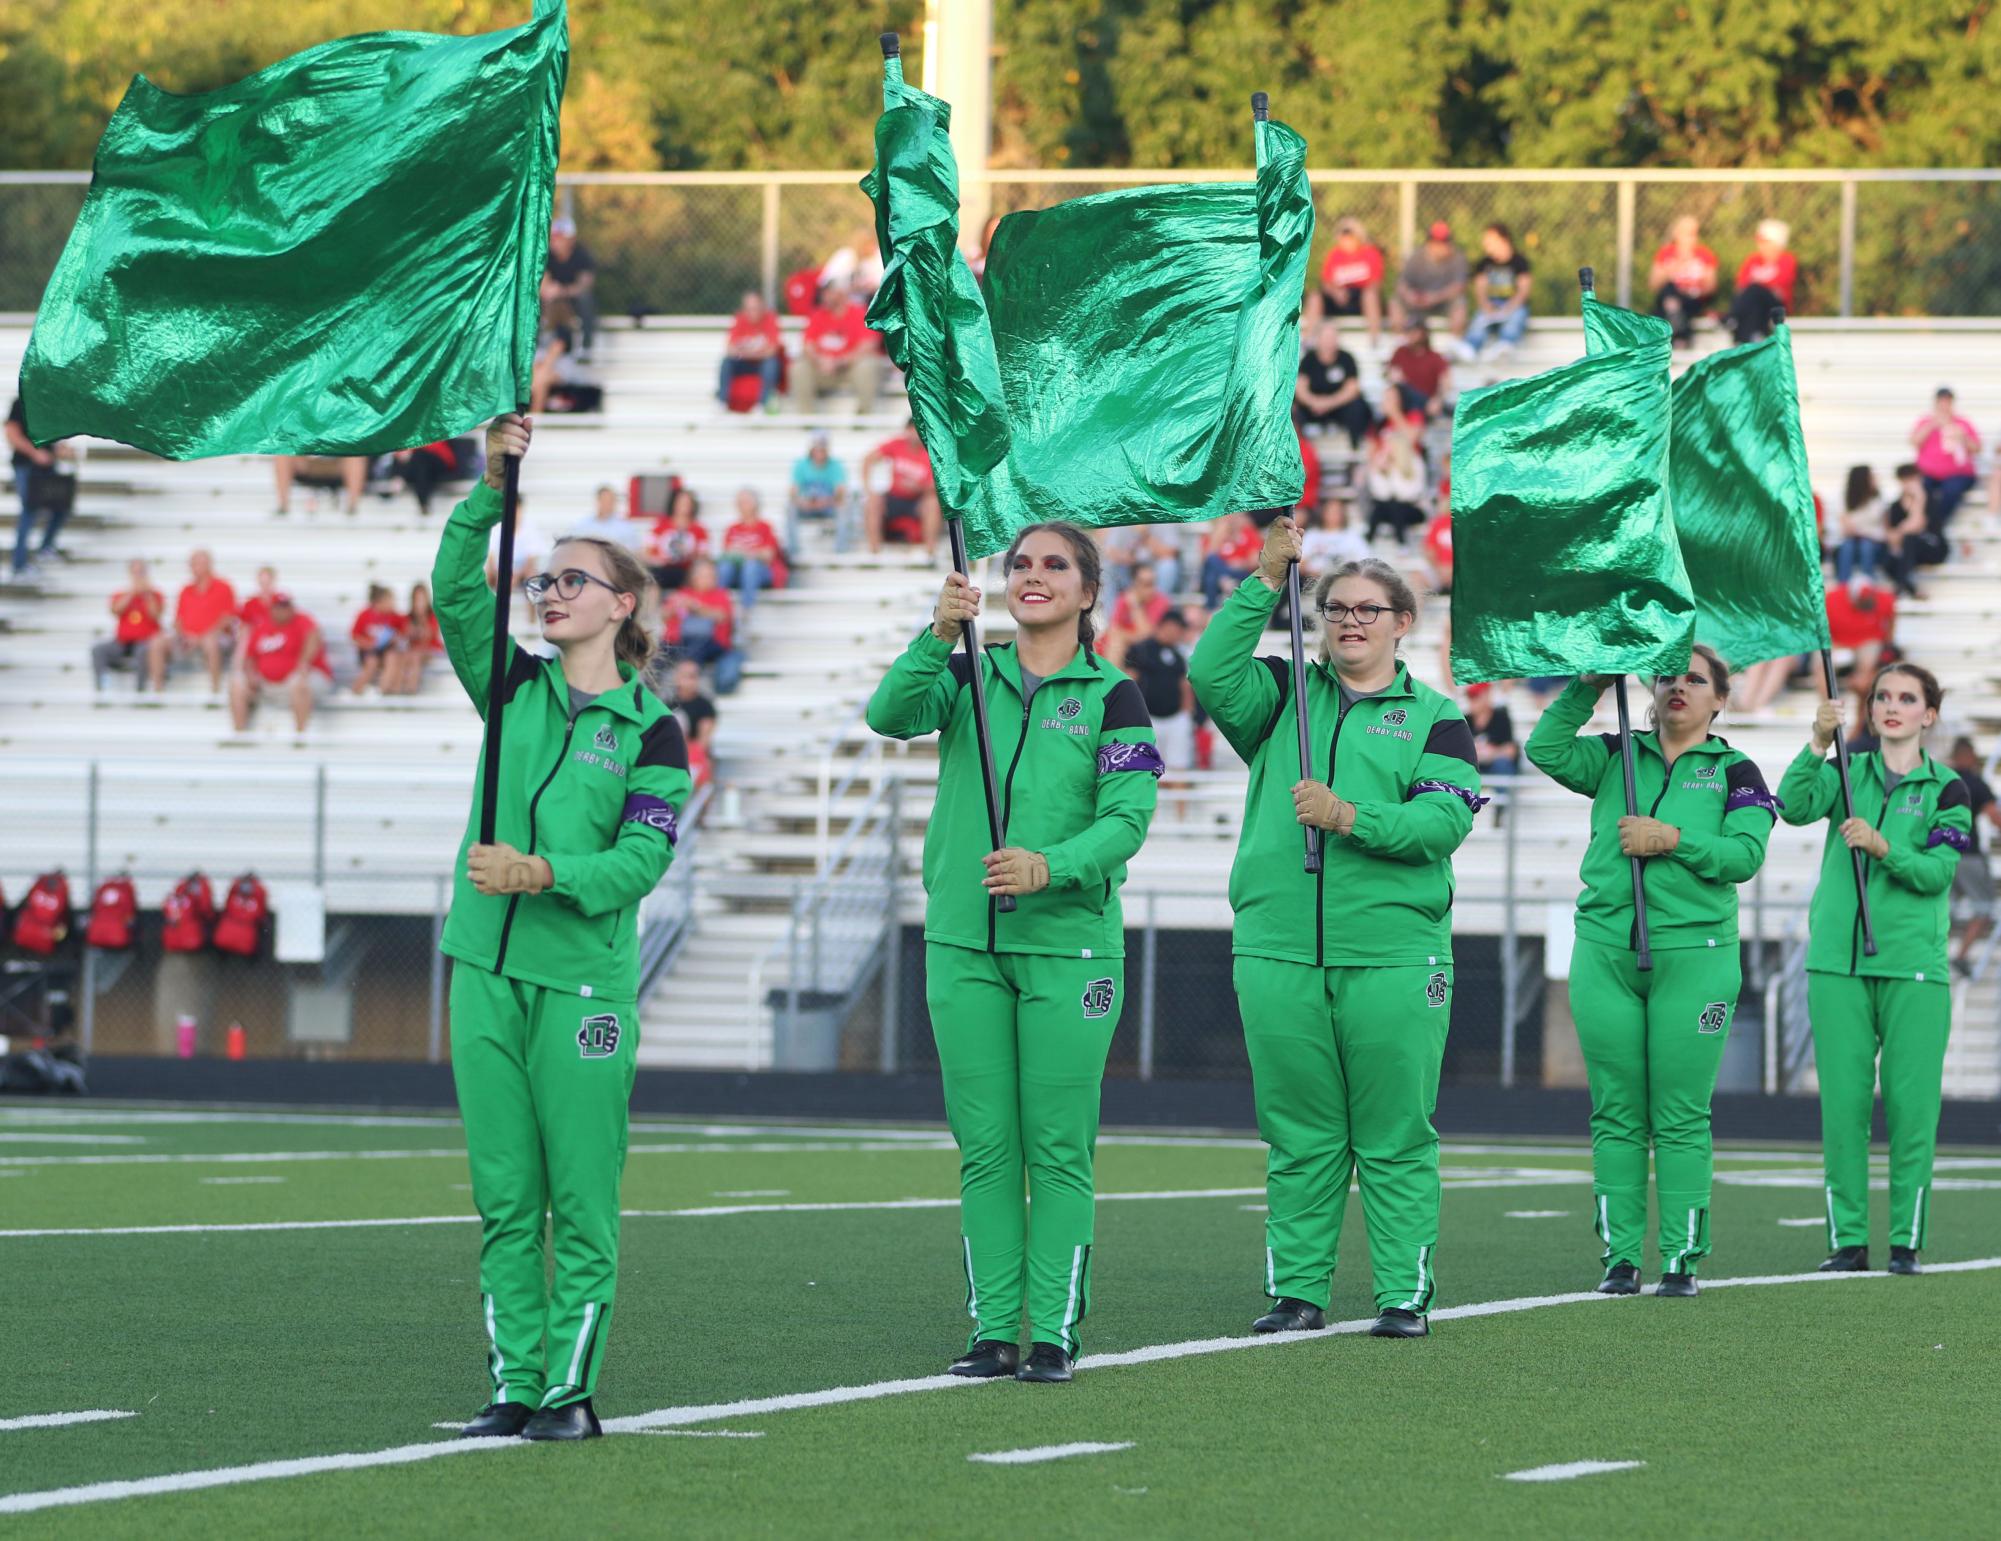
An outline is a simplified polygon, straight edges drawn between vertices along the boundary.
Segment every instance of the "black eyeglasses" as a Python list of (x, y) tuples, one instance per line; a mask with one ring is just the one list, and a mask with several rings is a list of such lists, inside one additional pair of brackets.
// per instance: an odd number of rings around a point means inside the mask
[(561, 599), (573, 599), (582, 593), (587, 584), (596, 584), (615, 594), (625, 593), (614, 585), (580, 570), (572, 568), (555, 575), (540, 573), (527, 578), (522, 585), (523, 594), (533, 603), (541, 603), (552, 589)]
[(1349, 606), (1337, 602), (1321, 605), (1319, 613), (1326, 619), (1337, 624), (1346, 624), (1350, 619), (1365, 627), (1374, 625), (1391, 607), (1371, 603)]

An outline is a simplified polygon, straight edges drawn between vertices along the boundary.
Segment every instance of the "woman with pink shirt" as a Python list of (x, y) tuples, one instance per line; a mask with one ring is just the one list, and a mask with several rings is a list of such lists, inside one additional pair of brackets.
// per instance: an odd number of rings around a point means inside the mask
[(1942, 385), (1935, 394), (1933, 410), (1914, 425), (1909, 438), (1916, 451), (1915, 460), (1927, 493), (1926, 525), (1931, 532), (1942, 537), (1946, 527), (1975, 482), (1980, 439), (1972, 424), (1955, 413), (1955, 392)]

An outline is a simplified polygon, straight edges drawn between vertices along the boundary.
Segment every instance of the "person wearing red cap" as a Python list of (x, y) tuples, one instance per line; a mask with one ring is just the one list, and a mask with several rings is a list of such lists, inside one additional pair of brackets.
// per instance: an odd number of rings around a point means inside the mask
[(1430, 225), (1425, 241), (1405, 255), (1391, 302), (1392, 327), (1404, 332), (1415, 322), (1443, 322), (1455, 336), (1464, 330), (1467, 318), (1465, 296), (1469, 273), (1466, 255), (1453, 241), (1450, 224), (1440, 220)]

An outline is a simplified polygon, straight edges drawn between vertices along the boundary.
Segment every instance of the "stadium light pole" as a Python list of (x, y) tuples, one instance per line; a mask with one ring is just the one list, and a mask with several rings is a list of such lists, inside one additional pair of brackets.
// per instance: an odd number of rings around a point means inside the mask
[(927, 0), (923, 29), (922, 90), (952, 103), (951, 145), (960, 173), (960, 243), (970, 253), (979, 249), (993, 201), (988, 173), (991, 149), (992, 112), (993, 0)]

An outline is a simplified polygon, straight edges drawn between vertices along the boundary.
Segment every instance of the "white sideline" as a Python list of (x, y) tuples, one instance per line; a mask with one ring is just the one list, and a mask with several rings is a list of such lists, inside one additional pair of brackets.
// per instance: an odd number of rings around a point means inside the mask
[(1504, 1474), (1504, 1480), (1520, 1482), (1548, 1482), (1570, 1480), (1582, 1476), (1641, 1468), (1647, 1463), (1637, 1460), (1608, 1462), (1598, 1461), (1579, 1461), (1538, 1467)]
[(1134, 1441), (1111, 1442), (1079, 1442), (998, 1452), (974, 1453), (967, 1456), (968, 1462), (997, 1465), (1030, 1464), (1082, 1455), (1116, 1452), (1134, 1447)]
[(25, 1416), (0, 1420), (0, 1432), (65, 1426), (131, 1418), (138, 1416), (134, 1410), (90, 1410), (85, 1411)]
[[(464, 1147), (412, 1149), (194, 1153), (109, 1155), (5, 1156), (7, 1166), (91, 1166), (114, 1165), (224, 1164), (454, 1158), (466, 1159)], [(948, 1136), (928, 1142), (864, 1140), (837, 1142), (725, 1143), (721, 1142), (644, 1144), (628, 1146), (628, 1156), (670, 1154), (713, 1154), (874, 1153), (957, 1149)]]
[[(453, 1439), (367, 1451), (273, 1461), (0, 1496), (0, 1514), (36, 1512), (44, 1509), (243, 1484), (294, 1476), (403, 1464), (470, 1452), (527, 1448), (526, 1441)], [(939, 1374), (723, 1403), (672, 1408), (604, 1421), (605, 1431), (624, 1433), (750, 1417), (761, 1414), (867, 1401), (904, 1394), (960, 1389), (996, 1383)], [(1283, 1333), (1210, 1339), (1160, 1345), (1089, 1358), (1079, 1372), (1238, 1350), (1276, 1348), (1321, 1340), (1327, 1333)], [(1585, 1292), (1476, 1303), (1432, 1312), (1433, 1321), (1501, 1315), (1555, 1305), (1602, 1303), (1614, 1298)], [(1705, 1280), (1706, 1290), (1802, 1283), (1824, 1284), (1890, 1277), (1885, 1273), (1813, 1273)], [(2001, 1270), (2001, 1257), (1926, 1265), (1931, 1274)], [(1334, 1324), (1329, 1333), (1362, 1333), (1371, 1323), (1366, 1319)]]
[(15, 1143), (93, 1145), (141, 1145), (149, 1142), (142, 1136), (128, 1135), (22, 1132), (0, 1132), (0, 1142)]

